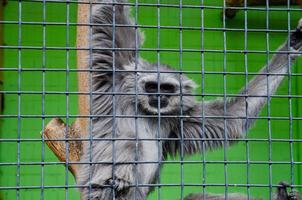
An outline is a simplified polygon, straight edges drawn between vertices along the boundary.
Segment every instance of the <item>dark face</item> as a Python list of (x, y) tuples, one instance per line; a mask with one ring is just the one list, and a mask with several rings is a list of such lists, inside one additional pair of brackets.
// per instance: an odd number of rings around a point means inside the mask
[[(189, 79), (185, 76), (181, 76), (177, 73), (174, 73), (172, 68), (165, 66), (161, 66), (159, 75), (157, 71), (154, 71), (157, 73), (140, 73), (138, 77), (138, 92), (142, 94), (138, 96), (139, 106), (144, 113), (149, 114), (155, 114), (159, 113), (167, 115), (172, 114), (177, 114), (182, 109), (184, 112), (192, 107), (195, 101), (193, 96), (185, 95), (187, 94), (191, 94), (194, 87), (194, 82)], [(156, 66), (154, 66), (154, 70), (157, 70)], [(171, 73), (168, 72), (171, 71)]]
[(171, 83), (158, 83), (153, 81), (149, 81), (145, 83), (144, 87), (145, 93), (150, 93), (148, 96), (148, 102), (151, 107), (155, 108), (159, 108), (161, 109), (167, 107), (169, 103), (169, 99), (176, 91), (176, 86)]

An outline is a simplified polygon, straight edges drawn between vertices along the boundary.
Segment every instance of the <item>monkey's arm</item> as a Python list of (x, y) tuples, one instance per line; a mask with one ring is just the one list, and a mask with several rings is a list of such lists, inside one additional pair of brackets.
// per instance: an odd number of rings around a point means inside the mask
[(141, 40), (141, 33), (135, 29), (134, 24), (130, 16), (128, 7), (121, 5), (125, 1), (121, 0), (116, 0), (113, 6), (112, 0), (103, 0), (104, 5), (93, 5), (92, 18), (93, 27), (92, 30), (92, 43), (93, 47), (92, 52), (92, 65), (95, 70), (99, 70), (96, 74), (102, 75), (107, 74), (111, 74), (114, 69), (120, 70), (124, 69), (123, 67), (131, 62), (135, 61), (135, 50), (140, 46)]
[[(91, 110), (94, 115), (102, 115), (111, 114), (112, 110), (112, 94), (103, 94), (107, 92), (110, 93), (117, 90), (116, 88), (126, 72), (121, 70), (125, 70), (125, 66), (126, 66), (136, 61), (135, 51), (140, 45), (142, 36), (139, 31), (134, 28), (134, 24), (130, 16), (128, 7), (121, 4), (127, 1), (121, 0), (116, 0), (113, 5), (112, 0), (101, 0), (102, 4), (93, 5), (92, 12), (92, 59), (93, 76), (92, 79), (93, 86), (92, 87), (92, 91), (99, 94), (94, 94), (92, 98), (92, 105)], [(113, 89), (114, 84), (115, 88)]]
[[(280, 182), (275, 194), (274, 195), (272, 199), (275, 200), (301, 200), (301, 197), (299, 192), (294, 190), (290, 192), (286, 191), (289, 186), (290, 185), (284, 182)], [(197, 194), (191, 194), (184, 199), (187, 200), (208, 200), (212, 199), (219, 200), (226, 200), (225, 196), (224, 195), (210, 194), (206, 194), (201, 193)], [(233, 193), (229, 194), (227, 199), (232, 200), (249, 200), (247, 199), (254, 200), (260, 200), (262, 199), (249, 197), (245, 195), (241, 194), (231, 194)]]
[[(203, 150), (203, 146), (206, 149), (210, 149), (222, 146), (222, 145), (231, 143), (232, 139), (241, 138), (244, 134), (252, 125), (261, 110), (267, 101), (267, 97), (273, 94), (279, 86), (285, 75), (288, 71), (289, 65), (293, 64), (302, 49), (302, 19), (301, 19), (295, 32), (292, 33), (288, 41), (287, 41), (279, 48), (277, 52), (270, 61), (268, 65), (261, 69), (258, 75), (255, 76), (239, 94), (238, 97), (232, 99), (225, 102), (219, 100), (197, 105), (195, 113), (185, 117), (172, 134), (172, 137), (180, 138), (181, 142), (177, 142), (168, 144), (168, 151), (175, 153), (183, 145), (183, 151), (190, 154)], [(290, 44), (290, 48), (288, 51), (288, 44)], [(289, 54), (285, 53), (289, 51), (291, 52)]]
[(129, 185), (135, 184), (134, 181), (133, 165), (126, 163), (135, 161), (135, 142), (126, 140), (110, 140), (107, 138), (118, 138), (121, 133), (123, 138), (133, 137), (132, 132), (125, 127), (122, 132), (118, 128), (114, 129), (119, 119), (114, 120), (110, 117), (102, 117), (105, 115), (117, 114), (113, 112), (113, 103), (115, 98), (115, 109), (119, 110), (118, 98), (111, 94), (113, 92), (119, 92), (122, 80), (127, 72), (118, 70), (128, 70), (130, 64), (136, 61), (135, 51), (140, 45), (140, 32), (135, 29), (129, 13), (128, 7), (120, 4), (126, 3), (126, 1), (120, 0), (102, 0), (100, 4), (93, 5), (92, 16), (92, 40), (92, 61), (93, 75), (92, 79), (93, 85), (92, 91), (95, 93), (92, 97), (92, 102), (91, 113), (100, 117), (94, 117), (92, 121), (92, 137), (100, 139), (84, 144), (81, 160), (84, 163), (93, 162), (93, 164), (81, 165), (77, 178), (77, 184), (86, 186), (81, 189), (82, 199), (114, 199), (127, 199), (131, 199), (134, 189), (129, 189)]

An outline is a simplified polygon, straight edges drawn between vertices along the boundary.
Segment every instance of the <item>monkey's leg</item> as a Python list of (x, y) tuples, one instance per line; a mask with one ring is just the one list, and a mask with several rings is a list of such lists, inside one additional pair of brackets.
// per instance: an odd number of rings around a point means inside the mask
[[(95, 200), (98, 199), (107, 200), (114, 199), (118, 200), (139, 199), (144, 200), (149, 192), (148, 188), (142, 187), (136, 187), (136, 183), (141, 184), (147, 182), (143, 179), (146, 177), (153, 177), (154, 174), (150, 175), (151, 168), (148, 170), (141, 168), (147, 164), (140, 164), (141, 161), (146, 161), (145, 158), (141, 158), (145, 152), (151, 150), (143, 150), (144, 146), (140, 143), (138, 145), (132, 137), (132, 140), (118, 140), (113, 143), (112, 141), (105, 141), (107, 142), (99, 141), (95, 142), (96, 146), (93, 147), (92, 157), (93, 163), (91, 167), (87, 164), (87, 169), (81, 168), (91, 173), (91, 180), (88, 179), (89, 175), (87, 174), (80, 174), (80, 176), (87, 176), (85, 177), (80, 177), (81, 182), (78, 184), (87, 186), (81, 192), (84, 200), (89, 199)], [(84, 159), (89, 161), (89, 158)]]

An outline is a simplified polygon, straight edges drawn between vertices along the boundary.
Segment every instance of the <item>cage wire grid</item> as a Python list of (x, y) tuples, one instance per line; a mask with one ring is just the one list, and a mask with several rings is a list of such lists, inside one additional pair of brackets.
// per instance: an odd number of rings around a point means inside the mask
[[(247, 138), (231, 139), (225, 135), (221, 142), (235, 141), (239, 143), (213, 152), (206, 151), (204, 142), (210, 139), (204, 138), (184, 139), (183, 130), (183, 119), (193, 117), (183, 115), (182, 104), (180, 115), (164, 116), (180, 119), (181, 138), (165, 138), (161, 136), (160, 126), (162, 117), (159, 111), (155, 116), (139, 114), (138, 97), (149, 93), (138, 93), (137, 73), (154, 73), (154, 71), (138, 70), (137, 62), (139, 55), (157, 64), (158, 90), (160, 90), (159, 78), (161, 73), (176, 73), (181, 75), (179, 81), (182, 85), (182, 76), (187, 75), (196, 82), (199, 87), (193, 96), (200, 100), (203, 109), (207, 100), (221, 98), (224, 102), (224, 116), (206, 116), (204, 112), (195, 118), (205, 119), (210, 118), (224, 119), (224, 129), (230, 116), (226, 116), (226, 103), (228, 98), (236, 97), (240, 88), (247, 85), (252, 76), (257, 75), (260, 68), (269, 62), (272, 55), (294, 28), (301, 15), (301, 9), (291, 5), (289, 0), (286, 5), (271, 8), (269, 0), (263, 7), (250, 7), (244, 0), (244, 6), (240, 7), (235, 19), (229, 20), (222, 14), (227, 4), (223, 1), (202, 0), (194, 2), (186, 0), (161, 1), (133, 0), (128, 3), (108, 3), (81, 1), (32, 0), (10, 1), (5, 7), (4, 18), (0, 23), (4, 28), (4, 44), (0, 44), (0, 49), (4, 51), (4, 64), (0, 71), (4, 73), (4, 89), (0, 91), (5, 97), (5, 108), (1, 118), (2, 122), (0, 145), (1, 149), (0, 168), (1, 172), (0, 191), (3, 199), (64, 199), (79, 199), (80, 195), (77, 189), (85, 186), (76, 184), (68, 170), (69, 164), (101, 164), (102, 162), (91, 162), (87, 163), (70, 161), (68, 156), (65, 162), (58, 161), (45, 144), (47, 140), (42, 130), (41, 138), (39, 133), (53, 116), (63, 118), (66, 124), (71, 124), (77, 118), (89, 118), (89, 136), (78, 140), (89, 142), (92, 149), (92, 142), (108, 140), (112, 142), (113, 153), (115, 154), (115, 143), (120, 140), (132, 140), (116, 137), (115, 121), (120, 118), (135, 118), (136, 152), (140, 141), (149, 141), (138, 137), (138, 118), (157, 118), (158, 127), (156, 139), (158, 147), (168, 141), (178, 141), (183, 144), (185, 140), (199, 140), (203, 145), (203, 152), (189, 157), (185, 156), (182, 144), (178, 157), (156, 162), (143, 162), (136, 160), (132, 162), (135, 166), (142, 164), (153, 164), (164, 165), (155, 183), (141, 185), (136, 175), (134, 188), (151, 186), (156, 190), (150, 194), (148, 199), (182, 199), (191, 192), (211, 192), (223, 194), (227, 197), (231, 192), (240, 192), (246, 194), (248, 198), (259, 197), (270, 199), (279, 181), (285, 180), (291, 185), (291, 189), (302, 190), (302, 163), (301, 114), (302, 95), (300, 86), (302, 82), (301, 59), (285, 74), (263, 73), (266, 77), (285, 75), (285, 80), (276, 94), (267, 96), (267, 105), (260, 116), (256, 117), (257, 123), (248, 133)], [(114, 16), (113, 23), (103, 26), (111, 26), (114, 34), (116, 27), (135, 27), (136, 37), (135, 48), (115, 49), (115, 33), (112, 40), (113, 48), (103, 49), (112, 51), (113, 58), (112, 83), (115, 89), (117, 73), (131, 72), (135, 74), (135, 93), (112, 92), (92, 92), (92, 73), (99, 71), (92, 68), (92, 27), (97, 25), (90, 22), (83, 24), (76, 22), (76, 9), (79, 4), (88, 4), (90, 12), (94, 4), (112, 4), (113, 17), (117, 5), (121, 4), (131, 7), (135, 25), (116, 25)], [(77, 114), (77, 99), (79, 95), (88, 95), (92, 106), (92, 95), (112, 95), (113, 114), (94, 116), (90, 109), (88, 117)], [(96, 117), (113, 119), (112, 139), (92, 138), (92, 120)], [(135, 95), (135, 115), (120, 115), (115, 112), (117, 95)], [(117, 70), (115, 64), (115, 56), (118, 51), (135, 51), (135, 70)], [(89, 26), (89, 46), (78, 48), (75, 43), (75, 31), (78, 26)], [(89, 73), (90, 92), (77, 92), (76, 73)], [(76, 52), (82, 50), (89, 51), (88, 69), (75, 69)], [(138, 29), (142, 30), (146, 36), (144, 46), (138, 47)], [(168, 62), (176, 71), (160, 72), (159, 65)], [(69, 143), (73, 140), (67, 137), (52, 141), (65, 141), (67, 155), (69, 151)], [(157, 92), (159, 109), (161, 93)], [(180, 90), (180, 102), (185, 95)], [(116, 161), (113, 155), (112, 164), (114, 169)], [(158, 151), (158, 159), (162, 152)]]

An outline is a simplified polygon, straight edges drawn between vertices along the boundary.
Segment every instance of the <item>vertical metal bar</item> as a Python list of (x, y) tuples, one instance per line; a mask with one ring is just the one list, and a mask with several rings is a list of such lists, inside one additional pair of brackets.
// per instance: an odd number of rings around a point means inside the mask
[[(288, 95), (289, 113), (289, 136), (290, 154), (290, 185), (293, 185), (295, 180), (294, 179), (294, 163), (293, 165), (294, 159), (294, 151), (292, 139), (293, 139), (293, 121), (292, 107), (291, 88), (291, 80), (292, 82), (291, 75), (291, 60), (289, 54), (287, 55), (288, 67)], [(290, 6), (290, 0), (287, 0), (287, 29), (289, 41), (290, 41), (291, 31), (290, 23), (291, 19)], [(288, 42), (287, 45), (287, 50), (290, 50), (290, 42)]]
[[(204, 41), (204, 6), (204, 0), (201, 0), (201, 6), (202, 4), (201, 11), (201, 80), (202, 78), (201, 87), (201, 96), (202, 116), (202, 121), (205, 122), (205, 111), (204, 113), (205, 105), (205, 68), (204, 61), (205, 57), (204, 52), (205, 48)], [(206, 191), (206, 185), (205, 187), (206, 181), (206, 148), (204, 138), (205, 140), (205, 127), (203, 122), (202, 125), (202, 132), (201, 136), (202, 148), (202, 160), (203, 170), (202, 174), (203, 194), (203, 200), (205, 200), (206, 196), (205, 197)]]
[[(112, 176), (113, 184), (115, 181), (115, 175), (116, 155), (116, 150), (115, 146), (116, 132), (116, 97), (115, 93), (116, 81), (116, 64), (115, 59), (116, 61), (116, 57), (115, 50), (116, 52), (115, 42), (116, 22), (116, 3), (115, 5), (116, 0), (113, 0), (112, 3), (113, 18), (112, 21), (112, 36), (113, 34), (112, 41), (112, 60), (113, 58), (112, 67), (112, 94), (113, 94), (112, 98), (113, 107), (112, 111), (113, 116), (112, 121), (112, 153), (113, 151), (112, 160)], [(114, 185), (112, 188), (112, 194), (114, 200), (115, 198), (115, 194)]]
[(184, 142), (183, 123), (183, 100), (182, 81), (183, 61), (183, 40), (182, 29), (183, 23), (182, 19), (183, 13), (182, 8), (183, 10), (183, 4), (182, 0), (180, 0), (179, 3), (179, 49), (179, 54), (180, 62), (179, 60), (180, 68), (180, 77), (179, 75), (180, 83), (180, 126), (181, 136), (180, 140), (181, 144), (180, 148), (181, 172), (181, 200), (184, 198), (184, 163), (183, 165), (184, 157)]
[[(224, 168), (225, 188), (225, 199), (228, 199), (228, 165), (227, 160), (228, 162), (227, 151), (228, 140), (227, 129), (227, 123), (226, 119), (227, 109), (227, 93), (226, 95), (227, 79), (226, 81), (227, 63), (226, 61), (227, 57), (227, 53), (226, 34), (226, 29), (225, 31), (226, 25), (226, 18), (225, 13), (224, 13), (223, 14), (223, 58), (223, 92), (224, 112), (223, 116), (224, 122), (224, 148), (223, 146), (224, 154)], [(224, 0), (223, 2), (223, 6), (224, 8), (226, 7), (226, 3)], [(222, 10), (225, 12), (225, 9)]]
[[(161, 48), (160, 41), (160, 31), (161, 27), (160, 16), (160, 0), (157, 0), (157, 73), (158, 87), (157, 91), (160, 92), (160, 51), (160, 46)], [(157, 139), (158, 157), (158, 161), (160, 161), (161, 157), (161, 150), (162, 143), (160, 139), (161, 137), (160, 126), (161, 122), (160, 103), (160, 95), (158, 95), (158, 103), (157, 108), (158, 106), (158, 110), (157, 123), (158, 121), (157, 128), (157, 136), (156, 134)], [(157, 199), (161, 200), (161, 193), (160, 188), (161, 190), (160, 184), (161, 180), (160, 179), (160, 170), (158, 170), (157, 179), (158, 188), (158, 192)], [(160, 165), (160, 163), (157, 164)]]
[(89, 59), (88, 63), (89, 73), (88, 79), (89, 83), (89, 120), (88, 124), (89, 124), (88, 130), (89, 144), (89, 184), (89, 195), (87, 196), (90, 196), (92, 188), (91, 182), (92, 178), (92, 169), (93, 162), (92, 158), (93, 150), (93, 133), (92, 135), (93, 129), (93, 117), (92, 117), (94, 113), (92, 112), (93, 98), (93, 85), (92, 78), (93, 68), (92, 64), (93, 46), (93, 38), (92, 34), (93, 30), (93, 26), (91, 25), (93, 20), (92, 19), (92, 12), (93, 0), (89, 0), (89, 25), (87, 23), (86, 26), (89, 26), (88, 35), (89, 37), (88, 41), (89, 49)]
[(138, 0), (135, 0), (135, 70), (134, 68), (135, 74), (135, 136), (136, 140), (135, 149), (135, 170), (136, 174), (135, 175), (135, 199), (139, 199), (136, 197), (139, 195), (137, 195), (139, 187), (138, 176), (139, 172), (138, 171), (138, 167), (139, 155), (138, 157), (139, 151), (139, 138), (140, 140), (138, 133), (138, 92), (138, 85), (137, 81), (138, 75), (137, 71), (138, 69), (138, 62), (139, 56), (138, 47), (139, 49), (138, 43), (138, 39), (139, 35), (137, 26), (138, 22)]
[(20, 0), (18, 2), (18, 47), (19, 45), (18, 54), (18, 102), (17, 100), (18, 106), (17, 104), (18, 109), (17, 113), (18, 117), (17, 128), (17, 162), (16, 189), (16, 199), (19, 200), (20, 198), (20, 189), (19, 191), (20, 183), (20, 149), (21, 129), (21, 84), (22, 60), (22, 48), (21, 50), (22, 42), (22, 1)]
[[(247, 0), (244, 0), (244, 57), (245, 77), (245, 89), (246, 93), (245, 102), (245, 122), (246, 120), (245, 126), (245, 130), (248, 130), (248, 106), (247, 100), (248, 96), (248, 89), (247, 91), (248, 83), (248, 53), (247, 55), (248, 47), (248, 15), (247, 4)], [(249, 141), (247, 138), (246, 143), (246, 175), (247, 179), (246, 181), (247, 195), (247, 199), (250, 200), (251, 197), (250, 192), (250, 186), (249, 188), (250, 182), (250, 154)]]
[(70, 7), (69, 0), (66, 0), (66, 48), (66, 94), (66, 124), (67, 124), (65, 133), (65, 150), (66, 154), (65, 169), (65, 199), (68, 200), (69, 198), (69, 186), (68, 188), (69, 182), (68, 183), (69, 173), (69, 169), (68, 171), (69, 163), (69, 146), (68, 137), (69, 131), (68, 127), (69, 121), (69, 83), (70, 77), (69, 79), (70, 73), (69, 75), (70, 68), (69, 63), (70, 53), (68, 49), (69, 46), (70, 48), (69, 39), (69, 34), (70, 24), (69, 26), (70, 20), (69, 18), (70, 14)]
[[(46, 67), (46, 24), (45, 26), (46, 18), (46, 0), (43, 0), (43, 14), (42, 21), (43, 19), (42, 34), (42, 48), (43, 46), (42, 55), (42, 70), (43, 68), (42, 75), (42, 140), (42, 147), (41, 151), (42, 153), (41, 158), (41, 162), (44, 163), (45, 161), (45, 137), (44, 133), (45, 123), (45, 94), (46, 90), (45, 81), (45, 75), (46, 75), (44, 70)], [(45, 165), (41, 164), (41, 190), (40, 199), (44, 199), (44, 166)]]
[(269, 38), (269, 0), (266, 0), (266, 63), (268, 67), (267, 68), (267, 74), (268, 74), (266, 78), (267, 80), (267, 112), (268, 130), (268, 134), (269, 140), (268, 138), (269, 146), (269, 153), (268, 157), (269, 169), (269, 198), (272, 199), (272, 163), (271, 165), (272, 159), (272, 135), (271, 131), (270, 108), (270, 100), (271, 98), (269, 92), (269, 75), (270, 77), (269, 70), (270, 51)]

